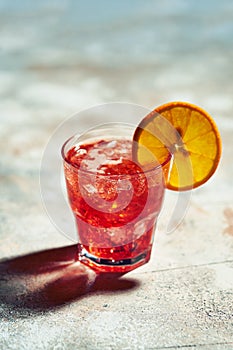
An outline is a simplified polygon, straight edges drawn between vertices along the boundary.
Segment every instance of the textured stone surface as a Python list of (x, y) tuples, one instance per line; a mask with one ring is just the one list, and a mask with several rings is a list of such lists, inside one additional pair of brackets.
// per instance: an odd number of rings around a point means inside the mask
[(140, 272), (136, 271), (120, 279), (96, 278), (93, 272), (76, 264), (69, 263), (75, 250), (72, 246), (62, 248), (1, 263), (1, 292), (2, 332), (1, 342), (2, 348), (17, 348), (16, 340), (26, 349), (31, 347), (40, 348), (117, 349), (160, 349), (186, 347), (222, 349), (232, 349), (232, 339), (233, 335), (232, 320), (233, 303), (232, 305), (233, 263), (216, 263), (199, 266)]
[[(31, 5), (25, 0), (11, 5), (6, 1), (0, 2), (0, 143), (1, 147), (0, 170), (0, 318), (0, 349), (86, 349), (91, 350), (172, 349), (233, 350), (233, 197), (232, 180), (233, 176), (232, 155), (233, 111), (232, 58), (232, 2), (207, 1), (201, 5), (194, 1), (186, 2), (175, 0), (172, 10), (169, 2), (136, 2), (133, 9), (129, 2), (109, 8), (103, 0), (96, 11), (90, 11), (88, 0), (84, 5), (66, 1), (54, 2), (41, 1), (39, 5)], [(180, 226), (170, 234), (164, 233), (168, 219), (178, 195), (168, 191), (155, 238), (153, 253), (150, 263), (119, 279), (97, 278), (93, 272), (73, 262), (76, 248), (70, 240), (56, 231), (45, 212), (41, 202), (39, 182), (40, 163), (46, 143), (58, 125), (72, 113), (99, 103), (122, 100), (151, 107), (173, 99), (189, 100), (207, 109), (217, 122), (223, 139), (223, 157), (218, 171), (207, 184), (193, 192), (187, 213)], [(81, 126), (88, 129), (96, 120), (87, 119)]]

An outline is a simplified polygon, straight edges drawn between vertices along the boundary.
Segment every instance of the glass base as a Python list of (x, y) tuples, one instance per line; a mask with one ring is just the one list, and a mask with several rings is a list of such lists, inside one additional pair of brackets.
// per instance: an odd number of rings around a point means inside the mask
[(148, 249), (137, 256), (136, 257), (118, 260), (102, 258), (101, 257), (97, 257), (91, 254), (84, 248), (79, 244), (78, 251), (78, 260), (82, 263), (92, 268), (97, 272), (108, 272), (125, 273), (133, 270), (145, 264), (149, 261), (151, 253), (151, 247), (148, 247)]

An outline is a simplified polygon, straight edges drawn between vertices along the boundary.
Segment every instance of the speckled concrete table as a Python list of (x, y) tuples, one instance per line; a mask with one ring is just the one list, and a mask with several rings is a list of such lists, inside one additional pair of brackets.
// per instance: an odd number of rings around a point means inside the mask
[[(233, 104), (231, 27), (225, 26), (223, 18), (229, 18), (231, 6), (230, 1), (220, 8), (205, 3), (210, 10), (208, 19), (201, 10), (194, 8), (195, 15), (188, 20), (184, 13), (192, 11), (183, 7), (183, 1), (175, 0), (176, 10), (184, 20), (177, 31), (173, 30), (177, 17), (168, 11), (168, 7), (157, 8), (155, 3), (143, 8), (144, 28), (137, 20), (141, 7), (137, 1), (133, 10), (125, 5), (124, 14), (116, 7), (100, 24), (87, 16), (83, 8), (79, 11), (67, 3), (53, 5), (43, 1), (36, 7), (26, 4), (10, 8), (7, 2), (0, 8), (1, 24), (0, 41), (2, 58), (0, 66), (0, 138), (1, 152), (0, 175), (0, 260), (0, 349), (85, 349), (89, 350), (176, 349), (233, 350), (233, 190), (232, 185), (233, 171), (232, 160)], [(96, 277), (93, 272), (74, 262), (76, 245), (59, 233), (51, 223), (42, 206), (39, 183), (40, 164), (45, 145), (55, 129), (68, 115), (98, 103), (123, 100), (151, 107), (173, 99), (188, 100), (207, 109), (217, 122), (223, 139), (223, 157), (218, 171), (207, 184), (193, 192), (185, 218), (175, 231), (167, 235), (163, 230), (166, 219), (166, 210), (161, 216), (151, 260), (148, 264), (120, 278)], [(149, 38), (159, 32), (165, 39), (167, 31), (173, 34), (170, 43), (180, 37), (183, 48), (166, 44), (156, 45), (156, 52), (142, 39), (144, 55), (139, 55), (138, 41), (132, 36)], [(115, 18), (126, 18), (132, 27), (122, 30), (122, 23)], [(200, 24), (193, 37), (189, 32), (198, 17)], [(166, 192), (165, 207), (174, 200), (174, 194)], [(80, 21), (66, 21), (66, 15), (71, 17), (75, 10)], [(188, 43), (192, 36), (192, 44), (200, 54), (194, 55)], [(131, 41), (131, 50), (120, 51), (123, 56), (118, 55), (122, 45), (126, 48)], [(152, 26), (149, 20), (154, 10), (155, 20)], [(217, 23), (220, 30), (213, 30), (212, 23)], [(90, 126), (94, 121), (88, 120), (85, 126)], [(114, 12), (114, 21), (109, 21)]]

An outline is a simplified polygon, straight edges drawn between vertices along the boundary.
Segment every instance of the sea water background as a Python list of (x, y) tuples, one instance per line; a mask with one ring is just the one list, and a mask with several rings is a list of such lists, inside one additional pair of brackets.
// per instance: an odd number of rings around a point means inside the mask
[[(34, 209), (34, 217), (38, 217), (37, 225), (32, 224), (31, 243), (38, 247), (36, 226), (44, 226), (45, 222), (43, 209), (38, 210), (40, 199), (38, 180), (42, 155), (49, 138), (53, 135), (55, 128), (69, 116), (84, 109), (101, 103), (120, 101), (139, 104), (150, 109), (170, 100), (187, 100), (203, 107), (214, 117), (222, 133), (224, 149), (223, 161), (218, 173), (209, 183), (195, 193), (198, 205), (202, 201), (205, 205), (216, 199), (216, 187), (221, 193), (218, 203), (223, 203), (231, 199), (232, 194), (229, 190), (229, 184), (233, 176), (231, 164), (233, 121), (232, 117), (233, 103), (233, 2), (229, 0), (218, 1), (214, 0), (197, 1), (187, 0), (141, 1), (137, 0), (113, 1), (102, 0), (98, 1), (49, 1), (43, 0), (36, 3), (24, 0), (20, 1), (0, 1), (0, 114), (1, 126), (0, 131), (2, 152), (1, 157), (1, 169), (4, 180), (3, 187), (3, 216), (7, 226), (14, 225), (9, 218), (11, 208), (17, 216), (21, 205), (24, 212), (26, 206)], [(42, 248), (47, 244), (54, 244), (54, 229), (48, 225), (47, 229), (39, 234), (45, 235), (40, 243)], [(21, 223), (17, 228), (19, 243), (24, 234), (23, 225), (27, 226), (32, 217), (28, 214), (22, 218)], [(99, 122), (98, 118), (90, 118), (78, 124), (77, 129), (88, 128)], [(11, 243), (7, 249), (11, 252), (13, 248)], [(55, 151), (60, 158), (58, 146)], [(19, 249), (28, 249), (20, 245)]]

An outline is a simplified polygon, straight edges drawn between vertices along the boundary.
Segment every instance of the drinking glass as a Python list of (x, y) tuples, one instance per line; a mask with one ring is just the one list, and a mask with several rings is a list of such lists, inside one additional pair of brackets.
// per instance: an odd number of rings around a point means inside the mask
[(78, 235), (78, 246), (77, 259), (97, 271), (102, 272), (128, 272), (148, 262), (150, 258), (155, 228), (158, 216), (162, 206), (165, 187), (165, 177), (169, 175), (170, 157), (162, 164), (157, 164), (149, 169), (143, 169), (133, 160), (132, 151), (134, 143), (133, 138), (135, 126), (121, 123), (110, 123), (95, 127), (81, 135), (75, 135), (66, 141), (62, 147), (63, 165), (69, 202), (75, 218)]

